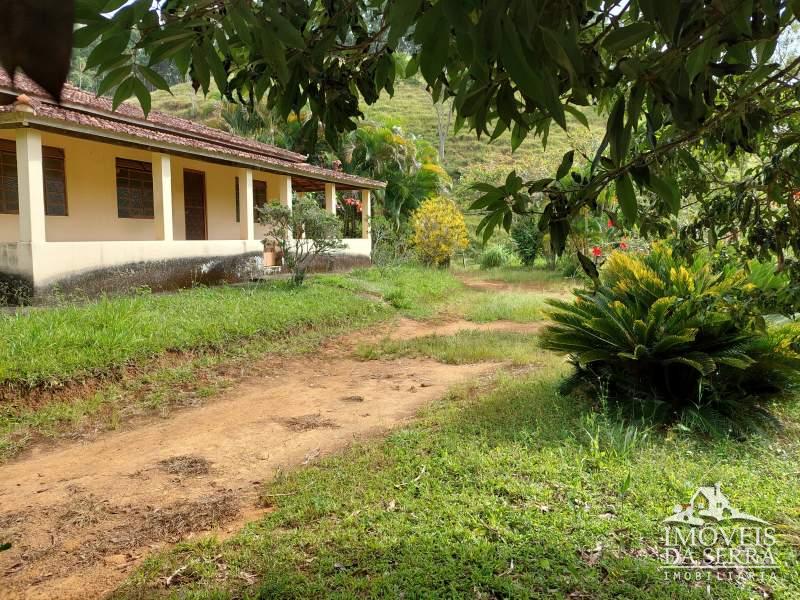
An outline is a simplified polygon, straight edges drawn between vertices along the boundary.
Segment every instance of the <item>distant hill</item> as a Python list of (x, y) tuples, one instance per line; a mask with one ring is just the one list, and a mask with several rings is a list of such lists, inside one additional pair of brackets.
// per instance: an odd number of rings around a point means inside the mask
[[(604, 120), (592, 110), (586, 110), (590, 126), (588, 130), (576, 121), (571, 121), (569, 131), (565, 133), (554, 125), (551, 131), (546, 150), (542, 149), (541, 141), (529, 137), (512, 155), (510, 137), (508, 132), (491, 144), (464, 129), (455, 136), (451, 131), (446, 144), (444, 166), (455, 177), (472, 168), (508, 170), (514, 168), (538, 176), (552, 172), (559, 163), (564, 152), (574, 147), (589, 153), (597, 146), (604, 130)], [(406, 132), (423, 138), (436, 148), (438, 144), (436, 111), (422, 81), (411, 79), (397, 82), (394, 97), (383, 95), (375, 105), (363, 107), (366, 120), (386, 125), (399, 126)], [(173, 97), (163, 91), (153, 93), (153, 109), (199, 121), (214, 127), (225, 127), (220, 112), (221, 105), (219, 92), (212, 90), (207, 97), (194, 94), (189, 84), (181, 84), (173, 87)]]

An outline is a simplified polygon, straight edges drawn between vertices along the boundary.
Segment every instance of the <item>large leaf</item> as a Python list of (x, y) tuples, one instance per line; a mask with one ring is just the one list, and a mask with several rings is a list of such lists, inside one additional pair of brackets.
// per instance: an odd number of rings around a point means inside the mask
[(680, 193), (676, 182), (671, 178), (662, 178), (652, 174), (650, 176), (650, 187), (659, 197), (665, 204), (673, 214), (677, 214), (680, 209)]
[(616, 180), (616, 186), (617, 198), (621, 209), (626, 221), (630, 226), (637, 222), (638, 216), (637, 199), (634, 190), (632, 182), (629, 175), (626, 173), (619, 176)]
[(607, 123), (607, 135), (610, 147), (611, 158), (615, 165), (620, 165), (624, 159), (627, 149), (627, 145), (629, 138), (626, 134), (626, 128), (624, 124), (625, 104), (625, 96), (620, 96), (615, 103), (610, 113)]
[(133, 76), (130, 76), (121, 83), (117, 88), (113, 97), (112, 106), (114, 110), (123, 102), (132, 96), (135, 92), (137, 79)]
[(563, 157), (560, 165), (557, 170), (556, 179), (560, 179), (566, 176), (569, 172), (572, 167), (574, 159), (575, 150), (570, 150), (565, 153)]
[(501, 55), (505, 66), (513, 80), (524, 94), (538, 103), (562, 128), (566, 130), (566, 120), (564, 108), (560, 101), (557, 91), (546, 71), (537, 72), (531, 63), (522, 45), (522, 41), (517, 28), (511, 20), (507, 18), (503, 20), (503, 28), (505, 40), (501, 48)]
[(86, 60), (85, 69), (90, 70), (110, 62), (119, 58), (122, 53), (127, 49), (130, 39), (130, 31), (126, 32), (117, 32), (108, 36), (104, 36), (103, 40), (93, 49)]
[(594, 262), (588, 257), (581, 252), (577, 250), (577, 255), (580, 264), (585, 273), (596, 283), (599, 281), (599, 272)]
[(304, 48), (304, 40), (300, 31), (287, 19), (283, 16), (273, 7), (268, 3), (264, 3), (264, 9), (276, 35), (281, 42), (288, 47), (293, 48)]
[(400, 39), (404, 36), (414, 20), (414, 18), (422, 4), (422, 0), (396, 0), (391, 3), (388, 15), (388, 20), (390, 27), (388, 38), (388, 42), (390, 46), (395, 47)]
[(149, 91), (143, 83), (138, 78), (133, 78), (133, 92), (138, 100), (143, 112), (145, 115), (149, 114), (151, 107), (151, 97)]
[(631, 24), (612, 31), (605, 37), (602, 43), (603, 47), (610, 52), (617, 53), (625, 50), (642, 41), (654, 33), (651, 23), (644, 22)]

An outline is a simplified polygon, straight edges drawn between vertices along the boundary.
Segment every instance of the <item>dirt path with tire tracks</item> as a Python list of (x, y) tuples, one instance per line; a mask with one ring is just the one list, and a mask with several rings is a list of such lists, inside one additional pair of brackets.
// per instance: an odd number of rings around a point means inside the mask
[[(149, 551), (208, 532), (224, 536), (265, 511), (258, 505), (259, 486), (282, 470), (297, 468), (364, 438), (379, 435), (412, 419), (422, 406), (443, 397), (450, 386), (496, 373), (499, 364), (448, 365), (425, 359), (362, 361), (351, 358), (353, 348), (366, 334), (332, 340), (314, 355), (289, 359), (266, 358), (252, 369), (257, 375), (243, 380), (208, 405), (178, 412), (167, 419), (151, 418), (82, 442), (68, 442), (33, 450), (0, 468), (0, 542), (11, 541), (13, 548), (0, 554), (0, 598), (96, 598), (114, 589)], [(399, 339), (434, 334), (450, 335), (462, 329), (533, 331), (537, 326), (498, 322), (480, 325), (460, 320), (438, 324), (401, 320), (386, 329), (371, 332), (366, 336), (388, 336)]]

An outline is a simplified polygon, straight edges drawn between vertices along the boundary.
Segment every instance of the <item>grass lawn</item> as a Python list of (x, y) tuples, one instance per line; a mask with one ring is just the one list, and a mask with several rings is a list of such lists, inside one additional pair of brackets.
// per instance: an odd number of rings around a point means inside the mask
[[(525, 598), (708, 598), (704, 585), (665, 581), (658, 565), (663, 519), (700, 486), (719, 481), (736, 507), (776, 524), (778, 540), (774, 550), (781, 567), (767, 584), (712, 582), (712, 598), (751, 598), (766, 590), (778, 598), (800, 598), (800, 570), (797, 559), (800, 480), (792, 475), (800, 470), (797, 436), (800, 409), (795, 401), (781, 413), (787, 428), (781, 435), (742, 442), (705, 440), (679, 431), (657, 432), (625, 427), (593, 412), (584, 399), (559, 395), (557, 388), (563, 369), (551, 358), (542, 370), (520, 378), (503, 378), (493, 390), (464, 386), (427, 412), (419, 423), (279, 479), (264, 489), (264, 502), (275, 510), (225, 542), (207, 539), (180, 544), (171, 551), (151, 557), (116, 595), (121, 598), (162, 596), (199, 598), (502, 597)], [(163, 586), (164, 578), (180, 569), (180, 576), (170, 589)]]
[[(525, 374), (501, 375), (495, 383), (466, 383), (424, 413), (417, 423), (391, 434), (386, 440), (364, 443), (265, 485), (262, 498), (272, 512), (225, 542), (210, 538), (180, 544), (172, 550), (151, 556), (116, 594), (118, 598), (164, 597), (197, 598), (506, 597), (521, 598), (751, 598), (767, 592), (778, 599), (800, 597), (800, 571), (796, 551), (800, 542), (799, 479), (784, 475), (800, 472), (800, 403), (794, 400), (777, 411), (786, 428), (773, 436), (755, 437), (745, 442), (705, 439), (677, 428), (665, 432), (621, 424), (593, 408), (588, 398), (563, 395), (557, 390), (567, 368), (560, 357), (538, 350), (530, 335), (501, 331), (462, 331), (454, 334), (362, 345), (357, 352), (364, 358), (388, 359), (394, 356), (426, 356), (450, 363), (505, 360), (534, 367)], [(719, 482), (735, 507), (773, 523), (778, 533), (774, 552), (780, 566), (765, 583), (711, 581), (710, 585), (666, 580), (660, 561), (664, 518), (702, 486)], [(460, 291), (452, 302), (466, 312), (478, 310), (489, 296), (502, 306), (509, 292)], [(181, 573), (169, 588), (163, 585), (167, 575)]]
[(482, 323), (501, 320), (507, 320), (522, 323), (530, 322), (542, 319), (547, 307), (544, 296), (527, 293), (506, 292), (501, 294), (487, 292), (478, 297), (469, 300), (465, 313), (465, 319), (472, 321)]
[(363, 344), (357, 348), (357, 355), (365, 359), (382, 359), (403, 356), (426, 356), (448, 364), (463, 364), (489, 361), (508, 362), (514, 365), (528, 365), (540, 359), (543, 354), (537, 348), (536, 335), (506, 331), (487, 332), (464, 330), (452, 335), (433, 335), (407, 340), (386, 340), (377, 344)]
[(292, 289), (281, 282), (276, 284), (256, 284), (249, 286), (225, 286), (193, 289), (172, 294), (149, 294), (114, 297), (83, 305), (69, 305), (23, 313), (0, 320), (0, 334), (6, 343), (0, 349), (0, 382), (32, 386), (103, 374), (112, 369), (168, 351), (182, 351), (204, 347), (220, 347), (246, 337), (279, 335), (308, 326), (350, 320), (355, 324), (365, 321), (368, 316), (386, 309), (376, 303), (339, 288), (314, 283), (302, 289)]
[[(426, 356), (453, 364), (501, 360), (532, 368), (481, 382), (464, 383), (425, 411), (418, 421), (379, 440), (364, 442), (264, 485), (261, 499), (271, 511), (227, 540), (196, 538), (149, 557), (114, 597), (234, 598), (471, 597), (638, 599), (800, 597), (800, 510), (796, 501), (800, 494), (800, 404), (796, 399), (776, 409), (785, 429), (744, 441), (704, 438), (677, 428), (664, 431), (625, 425), (598, 412), (587, 398), (558, 392), (567, 368), (561, 358), (540, 350), (529, 333), (498, 331), (469, 331), (360, 346), (361, 357)], [(228, 380), (208, 376), (218, 366), (268, 352), (311, 351), (323, 337), (401, 314), (424, 320), (443, 311), (478, 320), (536, 321), (541, 318), (541, 292), (558, 293), (563, 284), (547, 275), (512, 269), (489, 272), (513, 287), (499, 291), (464, 288), (450, 272), (402, 268), (320, 276), (298, 291), (275, 285), (190, 290), (176, 295), (145, 295), (42, 310), (8, 318), (0, 324), (16, 343), (4, 349), (0, 364), (15, 368), (17, 386), (80, 378), (139, 363), (144, 372), (80, 400), (24, 409), (12, 405), (0, 411), (0, 454), (21, 430), (38, 431), (112, 407), (125, 407), (130, 396), (158, 408), (176, 388), (211, 395)], [(771, 522), (778, 534), (773, 551), (780, 567), (765, 581), (693, 583), (669, 581), (660, 569), (664, 518), (702, 486), (718, 482), (737, 508)], [(182, 364), (146, 369), (147, 361), (176, 348), (189, 358)], [(76, 354), (60, 371), (44, 355), (48, 350)], [(142, 322), (157, 318), (160, 329)], [(35, 352), (22, 343), (39, 344)]]
[[(5, 342), (0, 348), (0, 392), (4, 386), (11, 400), (0, 404), (0, 460), (17, 454), (34, 436), (50, 436), (98, 419), (100, 427), (115, 427), (122, 418), (142, 411), (167, 410), (173, 405), (193, 403), (215, 394), (233, 382), (226, 366), (246, 367), (251, 358), (270, 353), (299, 353), (311, 351), (326, 337), (342, 334), (398, 314), (427, 316), (462, 287), (448, 272), (409, 268), (359, 270), (347, 275), (320, 275), (298, 290), (279, 282), (250, 285), (191, 289), (174, 294), (145, 294), (107, 298), (85, 304), (72, 304), (0, 316), (0, 334)], [(94, 382), (88, 393), (80, 385), (74, 393), (60, 388), (84, 380)], [(52, 391), (44, 400), (27, 401), (30, 392)]]
[(110, 370), (169, 351), (184, 351), (206, 347), (219, 348), (235, 343), (244, 338), (281, 336), (314, 326), (347, 323), (357, 327), (377, 315), (393, 313), (380, 299), (411, 314), (425, 314), (460, 285), (448, 273), (407, 268), (380, 271), (362, 270), (349, 275), (320, 276), (299, 289), (290, 287), (283, 282), (191, 289), (172, 294), (144, 294), (107, 298), (87, 304), (72, 304), (0, 317), (0, 336), (5, 341), (0, 350), (0, 384), (18, 383), (28, 386), (62, 383), (73, 379), (106, 373)]

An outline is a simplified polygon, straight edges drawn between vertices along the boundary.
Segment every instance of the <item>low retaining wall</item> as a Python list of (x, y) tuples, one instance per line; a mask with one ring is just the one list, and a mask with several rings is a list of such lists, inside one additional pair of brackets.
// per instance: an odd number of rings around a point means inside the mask
[[(41, 304), (60, 297), (91, 297), (103, 294), (124, 293), (143, 287), (156, 291), (168, 291), (199, 285), (213, 285), (251, 281), (262, 276), (263, 252), (260, 242), (226, 241), (200, 242), (114, 242), (50, 243), (6, 249), (6, 254), (32, 258), (27, 260), (0, 262), (0, 304)], [(310, 270), (314, 272), (340, 271), (370, 265), (369, 240), (347, 240), (343, 252), (316, 260)]]
[(310, 265), (309, 272), (316, 273), (322, 273), (340, 271), (348, 271), (357, 268), (371, 266), (371, 260), (369, 256), (350, 254), (335, 254), (335, 255), (323, 257), (317, 257)]
[(261, 267), (262, 255), (259, 251), (231, 256), (213, 256), (187, 257), (139, 262), (101, 268), (67, 276), (48, 285), (35, 287), (35, 298), (38, 303), (57, 296), (97, 296), (102, 294), (123, 293), (145, 287), (155, 291), (170, 291), (197, 285), (214, 285), (249, 281), (255, 278)]

